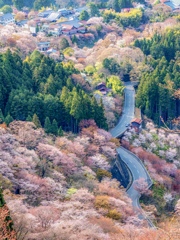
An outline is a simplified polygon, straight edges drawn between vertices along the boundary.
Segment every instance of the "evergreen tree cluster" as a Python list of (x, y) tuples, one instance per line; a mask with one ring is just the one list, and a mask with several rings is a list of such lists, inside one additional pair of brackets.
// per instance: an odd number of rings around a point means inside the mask
[(134, 44), (134, 45), (142, 50), (145, 55), (150, 55), (155, 59), (159, 59), (163, 57), (164, 56), (168, 62), (173, 59), (174, 59), (177, 52), (180, 51), (180, 31), (179, 29), (175, 29), (173, 30), (169, 30), (163, 35), (156, 33), (153, 37), (152, 39), (147, 39), (139, 40), (137, 39)]
[(35, 51), (23, 61), (22, 60), (17, 53), (13, 53), (9, 50), (5, 53), (0, 55), (0, 110), (1, 108), (0, 116), (1, 124), (4, 120), (8, 124), (13, 120), (33, 120), (33, 121), (37, 127), (45, 126), (47, 133), (62, 134), (62, 130), (69, 131), (78, 132), (78, 126), (80, 121), (84, 119), (94, 119), (99, 127), (107, 129), (106, 120), (104, 116), (104, 109), (102, 103), (97, 103), (96, 99), (82, 90), (81, 86), (75, 86), (71, 78), (71, 73), (78, 73), (71, 62), (61, 63), (56, 62), (52, 59), (43, 55), (37, 51)]
[(112, 3), (112, 8), (117, 12), (118, 12), (123, 8), (128, 8), (132, 7), (132, 0), (113, 0)]
[(135, 40), (135, 46), (141, 48), (143, 52), (147, 55), (151, 55), (146, 58), (146, 64), (148, 64), (150, 70), (143, 75), (141, 79), (136, 98), (137, 106), (141, 108), (143, 113), (145, 113), (148, 117), (153, 119), (157, 124), (162, 125), (162, 119), (168, 123), (171, 128), (171, 120), (176, 117), (180, 116), (180, 99), (179, 94), (176, 94), (180, 88), (180, 29), (174, 29), (172, 30), (168, 30), (164, 35), (157, 34), (156, 33), (152, 39)]
[(33, 8), (37, 10), (42, 8), (43, 7), (47, 7), (53, 5), (51, 4), (55, 4), (55, 0), (5, 0), (1, 0), (2, 4), (3, 4), (3, 3), (7, 5), (7, 4), (10, 5), (14, 4), (15, 7), (20, 10), (24, 7), (26, 7)]

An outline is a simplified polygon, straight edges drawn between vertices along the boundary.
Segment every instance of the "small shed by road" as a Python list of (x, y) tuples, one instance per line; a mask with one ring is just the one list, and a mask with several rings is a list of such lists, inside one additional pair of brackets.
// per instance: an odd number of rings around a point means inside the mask
[(133, 127), (138, 134), (141, 130), (142, 128), (142, 120), (138, 118), (134, 118), (134, 120), (133, 118), (130, 125), (132, 129)]

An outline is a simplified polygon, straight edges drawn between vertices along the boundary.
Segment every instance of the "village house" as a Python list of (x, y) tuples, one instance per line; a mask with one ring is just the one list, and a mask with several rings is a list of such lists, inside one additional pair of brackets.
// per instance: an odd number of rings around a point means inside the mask
[(45, 19), (50, 22), (54, 22), (58, 20), (61, 16), (62, 15), (58, 12), (53, 12)]
[(77, 33), (83, 33), (81, 34), (86, 33), (86, 28), (82, 26), (83, 27), (79, 27), (77, 30)]
[(179, 10), (180, 8), (180, 1), (178, 0), (161, 0), (161, 2), (168, 6), (174, 11)]
[(28, 27), (27, 22), (28, 24), (28, 20), (26, 19), (21, 21), (20, 21), (16, 23), (17, 26), (24, 27)]
[(58, 11), (61, 15), (62, 16), (66, 16), (70, 14), (73, 14), (74, 12), (74, 10), (69, 10), (65, 8), (61, 9), (58, 10)]
[(0, 16), (0, 24), (5, 25), (12, 23), (16, 22), (15, 21), (14, 16), (10, 13), (5, 13), (7, 14), (2, 14), (4, 15)]
[(36, 22), (32, 21), (34, 22), (30, 22), (28, 26), (29, 26), (29, 29), (30, 33), (35, 34), (37, 33), (37, 26)]
[(135, 131), (135, 132), (139, 133), (141, 131), (142, 127), (142, 120), (139, 118), (134, 118), (131, 122), (130, 127), (134, 129)]
[(51, 48), (46, 51), (46, 52), (48, 55), (53, 53), (57, 53), (58, 51), (55, 49)]
[(53, 24), (49, 25), (47, 30), (48, 34), (52, 34), (54, 36), (60, 36), (62, 32), (62, 27), (57, 24)]
[(62, 24), (61, 23), (62, 29), (62, 34), (66, 35), (70, 35), (75, 34), (77, 33), (77, 29), (74, 25)]
[(40, 12), (38, 15), (38, 17), (46, 18), (47, 17), (54, 11), (52, 10), (45, 10), (47, 11)]
[(42, 26), (40, 31), (43, 32), (48, 33), (49, 25), (50, 24), (44, 23)]
[(41, 52), (45, 52), (49, 49), (50, 45), (50, 42), (38, 42), (37, 45), (37, 49)]
[(106, 83), (104, 82), (99, 83), (96, 87), (96, 90), (100, 91), (103, 95), (106, 95), (108, 92), (108, 88), (106, 87)]
[(74, 19), (76, 20), (71, 20), (59, 23), (59, 25), (70, 25), (76, 27), (74, 28), (78, 28), (82, 26), (82, 25), (78, 19)]

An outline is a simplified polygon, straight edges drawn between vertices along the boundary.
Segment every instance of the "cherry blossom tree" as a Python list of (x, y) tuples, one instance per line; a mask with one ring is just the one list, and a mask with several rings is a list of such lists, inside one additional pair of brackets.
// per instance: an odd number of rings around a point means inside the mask
[(134, 181), (133, 186), (135, 190), (136, 190), (141, 194), (149, 195), (150, 194), (150, 190), (148, 189), (148, 185), (147, 181), (143, 178), (139, 178), (139, 179)]
[(53, 207), (54, 206), (38, 206), (40, 207), (32, 208), (31, 208), (29, 212), (36, 218), (42, 229), (46, 229), (50, 227), (55, 221), (59, 219), (60, 215), (60, 213), (58, 209)]

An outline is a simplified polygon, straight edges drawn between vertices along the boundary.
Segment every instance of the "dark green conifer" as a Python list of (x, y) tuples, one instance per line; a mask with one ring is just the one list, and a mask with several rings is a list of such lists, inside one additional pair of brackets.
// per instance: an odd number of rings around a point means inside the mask
[(4, 122), (4, 118), (1, 108), (0, 111), (0, 124)]
[(58, 136), (63, 136), (64, 135), (61, 125), (58, 130)]
[(29, 114), (27, 118), (26, 117), (26, 121), (27, 121), (31, 122), (32, 120), (32, 118)]
[(56, 120), (54, 119), (52, 123), (51, 129), (51, 133), (55, 135), (59, 134), (58, 133), (58, 125)]
[(8, 127), (9, 125), (13, 120), (12, 116), (9, 114), (8, 114), (5, 119), (4, 122), (5, 122)]
[(32, 121), (35, 125), (37, 128), (41, 128), (41, 126), (42, 128), (41, 123), (37, 115), (35, 114), (34, 113)]
[(46, 117), (44, 125), (45, 132), (48, 134), (51, 133), (51, 129), (52, 129), (51, 123), (49, 117)]

